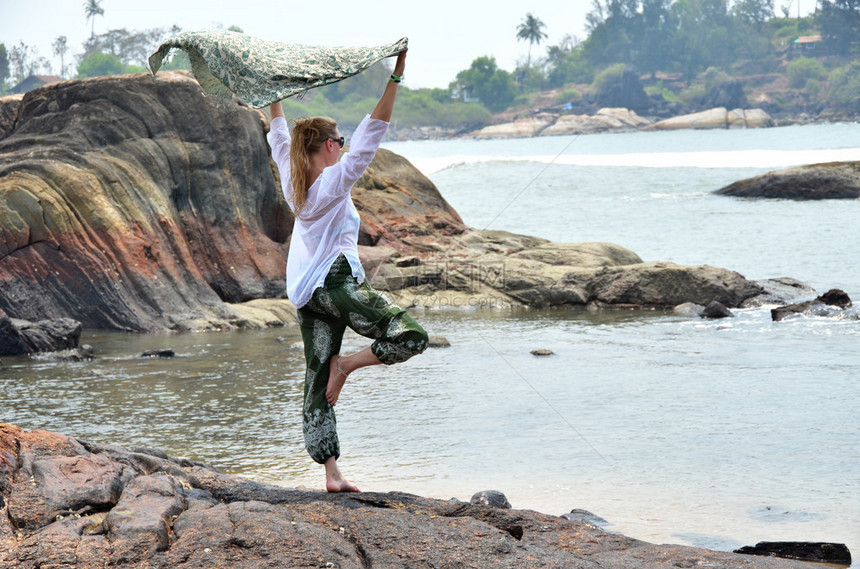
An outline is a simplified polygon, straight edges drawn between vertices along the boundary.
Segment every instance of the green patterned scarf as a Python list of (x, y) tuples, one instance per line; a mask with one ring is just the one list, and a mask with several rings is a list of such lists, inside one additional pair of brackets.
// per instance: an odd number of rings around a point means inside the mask
[(184, 32), (167, 39), (149, 59), (150, 70), (154, 76), (171, 49), (178, 48), (188, 53), (194, 75), (206, 94), (230, 97), (233, 93), (253, 108), (259, 108), (314, 88), (339, 81), (357, 74), (384, 58), (392, 56), (407, 49), (407, 37), (393, 44), (376, 47), (333, 47), (311, 46), (268, 41), (231, 31), (210, 30), (194, 32)]

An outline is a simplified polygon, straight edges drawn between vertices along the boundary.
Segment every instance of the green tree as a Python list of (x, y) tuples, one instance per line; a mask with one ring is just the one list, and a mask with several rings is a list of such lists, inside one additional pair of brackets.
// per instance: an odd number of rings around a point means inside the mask
[(673, 60), (673, 44), (674, 34), (677, 26), (671, 11), (671, 0), (642, 0), (641, 9), (638, 13), (638, 17), (633, 20), (639, 24), (635, 28), (634, 38), (637, 48), (633, 50), (633, 56), (632, 63), (641, 71), (654, 75), (658, 70), (670, 68)]
[(671, 10), (678, 26), (674, 36), (675, 44), (673, 51), (678, 68), (689, 78), (698, 72), (711, 66), (724, 67), (734, 59), (735, 38), (732, 32), (732, 20), (728, 10), (728, 0), (676, 0)]
[(92, 21), (91, 38), (95, 35), (94, 32), (94, 20), (97, 15), (104, 15), (104, 10), (101, 6), (101, 0), (86, 0), (84, 3), (85, 12), (87, 21)]
[(759, 33), (761, 33), (764, 23), (773, 18), (775, 13), (775, 5), (774, 0), (739, 0), (733, 6), (731, 10), (732, 16), (738, 21), (753, 27)]
[[(735, 40), (735, 58), (763, 63), (770, 58), (775, 46), (780, 45), (779, 40), (775, 38), (773, 32), (775, 28), (768, 24), (776, 20), (774, 9), (774, 0), (740, 0), (731, 7), (732, 28)], [(791, 24), (796, 30), (797, 21), (792, 19)]]
[(558, 45), (548, 47), (545, 62), (547, 81), (550, 88), (557, 88), (569, 83), (590, 83), (593, 78), (593, 72), (583, 53), (582, 44), (578, 44), (573, 36), (566, 35)]
[(470, 130), (482, 127), (489, 123), (492, 114), (482, 104), (474, 103), (452, 102), (450, 97), (443, 103), (436, 100), (432, 95), (432, 89), (423, 89), (415, 90), (405, 89), (398, 97), (398, 106), (396, 124), (401, 127), (440, 126), (445, 128), (464, 129)]
[(452, 102), (452, 95), (450, 89), (436, 88), (428, 89), (425, 90), (429, 96), (435, 100), (440, 103), (445, 104)]
[(127, 68), (117, 56), (98, 52), (94, 52), (82, 60), (78, 66), (78, 77), (83, 78), (100, 76), (121, 74), (127, 72)]
[(789, 63), (786, 68), (786, 72), (791, 86), (797, 88), (803, 88), (809, 79), (820, 80), (826, 77), (827, 71), (822, 63), (816, 59), (810, 58), (799, 58)]
[(7, 81), (10, 76), (10, 70), (9, 61), (5, 45), (6, 44), (0, 43), (0, 93), (5, 93), (7, 89), (6, 85)]
[(191, 66), (190, 59), (186, 52), (181, 50), (176, 50), (171, 56), (169, 60), (160, 67), (160, 70), (168, 71), (169, 70), (190, 70)]
[(841, 55), (848, 55), (860, 51), (860, 0), (820, 0), (816, 20), (816, 24), (820, 27), (823, 38), (832, 50)]
[(539, 91), (544, 89), (548, 86), (546, 75), (540, 67), (536, 66), (534, 67), (519, 67), (516, 69), (515, 76), (516, 83), (519, 89), (520, 93), (529, 93)]
[(494, 57), (484, 56), (474, 60), (468, 70), (461, 71), (456, 77), (452, 90), (466, 103), (469, 95), (474, 96), (490, 110), (494, 112), (498, 112), (508, 107), (513, 101), (516, 95), (516, 86), (511, 74), (498, 68)]
[(156, 28), (137, 31), (122, 28), (110, 30), (102, 34), (93, 36), (84, 42), (84, 58), (94, 53), (99, 52), (114, 55), (127, 65), (146, 65), (149, 55), (154, 52), (163, 39), (167, 34), (163, 28)]
[(532, 13), (528, 13), (518, 27), (516, 37), (521, 40), (529, 41), (529, 47), (527, 59), (527, 69), (530, 68), (530, 58), (531, 48), (533, 44), (538, 44), (548, 36), (543, 30), (545, 24), (539, 19), (534, 17)]
[(599, 97), (605, 96), (621, 82), (621, 78), (625, 71), (626, 65), (623, 63), (618, 63), (608, 67), (595, 76), (591, 86), (591, 92)]
[(835, 69), (830, 75), (828, 79), (828, 84), (825, 96), (828, 103), (834, 107), (847, 109), (855, 113), (860, 112), (860, 61), (854, 61), (848, 65)]
[(346, 79), (317, 89), (330, 103), (338, 103), (344, 100), (347, 96), (356, 94), (364, 98), (374, 97), (378, 98), (393, 69), (393, 64), (385, 59), (361, 73)]
[[(169, 60), (162, 64), (160, 70), (190, 70), (191, 66), (190, 59), (185, 51), (181, 50), (172, 50), (170, 56)], [(176, 35), (182, 31), (179, 26), (175, 25), (165, 31), (160, 28), (150, 30), (151, 37), (154, 36), (154, 40), (150, 48), (147, 52), (148, 54), (154, 52), (161, 43), (167, 38)], [(148, 67), (148, 55), (146, 64)]]
[(592, 9), (586, 16), (586, 25), (589, 35), (583, 46), (583, 53), (591, 65), (598, 68), (615, 63), (632, 63), (634, 59), (633, 53), (636, 49), (638, 18), (639, 7), (638, 0), (592, 0)]
[(65, 78), (66, 67), (65, 60), (65, 56), (68, 52), (68, 46), (67, 37), (63, 35), (56, 38), (52, 44), (53, 55), (60, 57), (59, 77)]
[(22, 81), (28, 77), (41, 71), (50, 70), (50, 64), (46, 58), (38, 56), (38, 51), (35, 47), (24, 44), (22, 40), (18, 45), (13, 47), (8, 56), (10, 67), (10, 71), (14, 84)]

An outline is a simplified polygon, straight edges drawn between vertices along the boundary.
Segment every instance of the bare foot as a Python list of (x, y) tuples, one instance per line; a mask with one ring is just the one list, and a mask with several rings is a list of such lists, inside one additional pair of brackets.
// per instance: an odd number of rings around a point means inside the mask
[(341, 356), (338, 354), (333, 356), (330, 361), (330, 371), (325, 396), (330, 405), (335, 406), (348, 375), (341, 366)]
[(326, 490), (331, 493), (346, 492), (360, 492), (358, 487), (346, 480), (341, 473), (337, 464), (337, 459), (333, 456), (327, 459), (324, 464), (325, 468), (326, 486)]
[(360, 492), (360, 489), (355, 485), (343, 478), (337, 480), (326, 478), (326, 489), (329, 493), (352, 492)]

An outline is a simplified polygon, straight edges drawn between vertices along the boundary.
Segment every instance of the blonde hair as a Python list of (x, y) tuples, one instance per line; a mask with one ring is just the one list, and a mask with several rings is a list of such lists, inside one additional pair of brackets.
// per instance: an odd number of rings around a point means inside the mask
[(291, 184), (293, 189), (292, 198), (295, 216), (299, 216), (306, 202), (309, 187), (313, 182), (309, 177), (311, 167), (310, 156), (316, 152), (329, 139), (336, 138), (337, 132), (337, 125), (335, 121), (326, 117), (303, 117), (292, 120), (291, 136), (292, 140), (290, 152)]

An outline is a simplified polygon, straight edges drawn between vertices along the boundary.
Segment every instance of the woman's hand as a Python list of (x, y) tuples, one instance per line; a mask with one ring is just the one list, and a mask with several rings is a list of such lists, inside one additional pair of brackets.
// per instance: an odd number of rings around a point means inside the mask
[(393, 73), (401, 78), (404, 74), (405, 70), (405, 62), (406, 58), (407, 50), (399, 52), (395, 65)]
[(270, 118), (273, 119), (277, 117), (285, 118), (285, 117), (282, 105), (280, 101), (270, 104)]
[[(390, 122), (397, 93), (398, 83), (392, 80), (389, 80), (381, 97), (377, 105), (371, 115), (371, 118), (382, 120), (386, 122)], [(402, 77), (405, 70), (406, 51), (405, 50), (398, 53), (393, 73), (399, 77)]]

